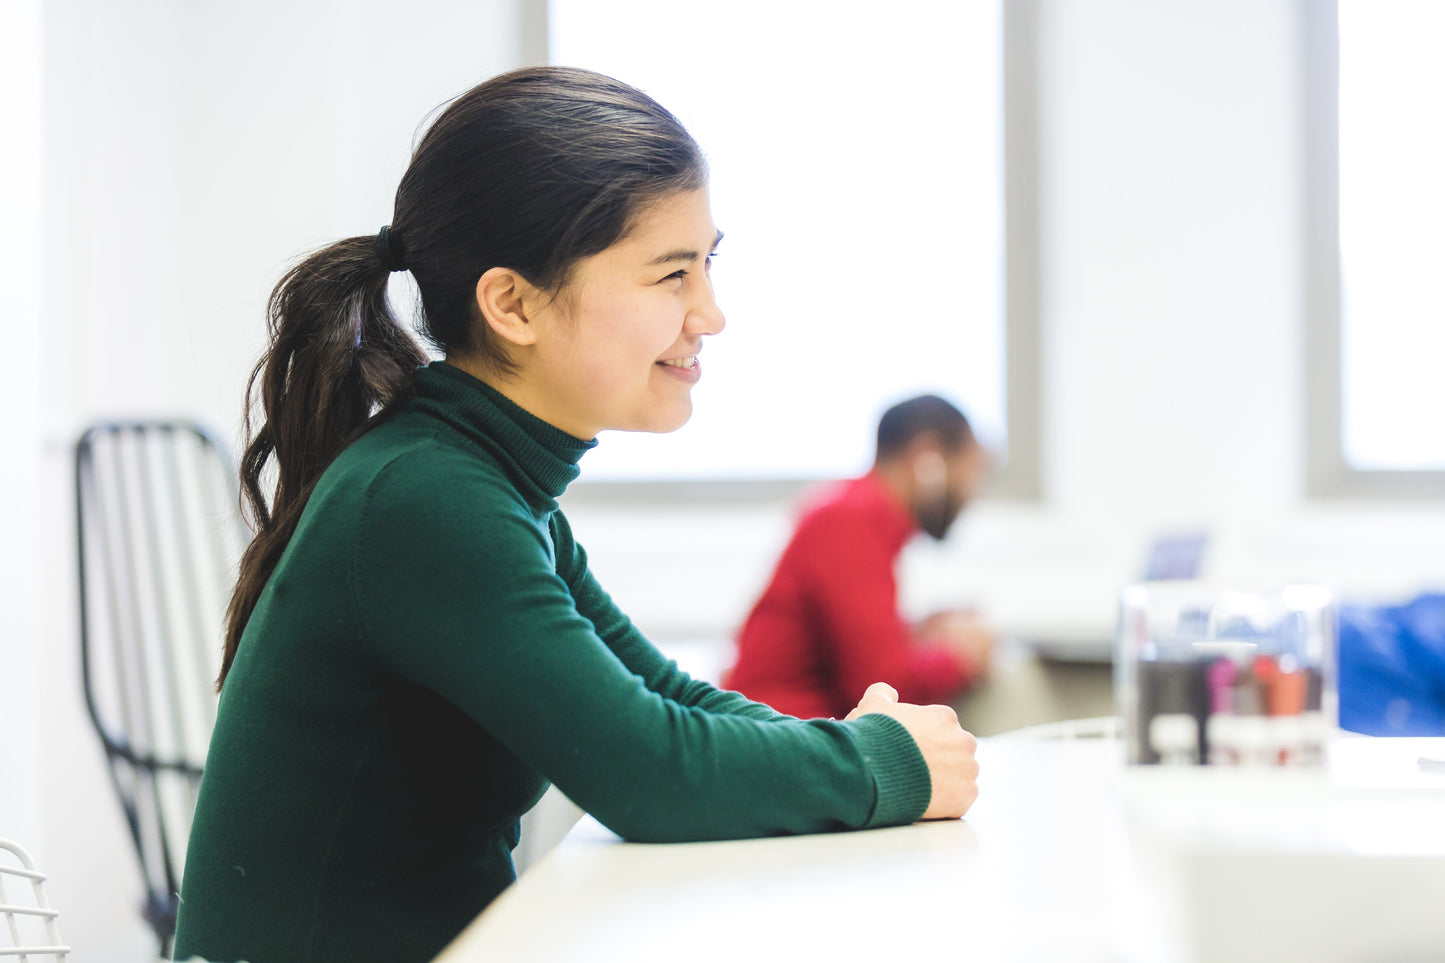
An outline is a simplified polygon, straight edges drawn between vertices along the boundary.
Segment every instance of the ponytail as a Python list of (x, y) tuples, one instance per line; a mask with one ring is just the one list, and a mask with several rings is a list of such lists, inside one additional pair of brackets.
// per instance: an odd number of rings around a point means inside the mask
[[(411, 391), (415, 371), (427, 358), (393, 316), (385, 298), (389, 270), (410, 270), (420, 297), (418, 331), (438, 352), (463, 354), (499, 373), (512, 370), (512, 359), (480, 316), (476, 301), (477, 280), (494, 265), (510, 268), (544, 291), (561, 292), (578, 262), (610, 247), (631, 231), (637, 216), (650, 201), (705, 185), (707, 168), (701, 150), (675, 117), (642, 92), (601, 74), (558, 66), (516, 70), (480, 84), (456, 98), (424, 133), (397, 188), (391, 226), (374, 237), (350, 238), (317, 252), (293, 268), (273, 290), (268, 306), (270, 345), (247, 386), (246, 446), (241, 467), (243, 490), (257, 532), (241, 561), (238, 582), (229, 605), (220, 688), (232, 663), (241, 634), (321, 474), (340, 451)], [(274, 470), (275, 493), (268, 504), (261, 478)], [(258, 397), (265, 418), (253, 434), (251, 412)]]
[[(385, 227), (377, 237), (352, 237), (313, 253), (289, 271), (271, 293), (268, 303), (269, 346), (249, 378), (246, 393), (245, 433), (248, 439), (241, 461), (241, 484), (255, 534), (241, 559), (237, 584), (230, 599), (222, 664), (216, 688), (221, 688), (236, 654), (239, 641), (260, 594), (292, 536), (311, 493), (324, 470), (346, 445), (363, 433), (393, 405), (410, 394), (416, 368), (427, 362), (424, 353), (397, 321), (386, 299), (388, 273), (404, 269), (399, 242)], [(268, 504), (262, 480), (274, 455), (275, 493)], [(252, 416), (258, 394), (265, 421), (253, 433)]]

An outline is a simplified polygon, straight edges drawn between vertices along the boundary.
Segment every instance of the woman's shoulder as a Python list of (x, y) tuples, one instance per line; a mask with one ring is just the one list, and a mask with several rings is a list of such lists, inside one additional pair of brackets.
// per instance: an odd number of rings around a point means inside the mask
[(474, 510), (510, 510), (520, 505), (522, 499), (496, 460), (474, 446), (459, 444), (442, 430), (411, 431), (404, 423), (388, 422), (363, 436), (342, 452), (324, 476), (315, 495), (338, 497), (355, 509), (370, 512), (392, 508), (423, 510), (464, 505)]

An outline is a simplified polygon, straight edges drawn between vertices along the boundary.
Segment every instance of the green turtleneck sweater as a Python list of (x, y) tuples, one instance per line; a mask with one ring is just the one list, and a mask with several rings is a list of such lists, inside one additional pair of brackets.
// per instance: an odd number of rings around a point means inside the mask
[(428, 961), (515, 877), (510, 853), (519, 840), (519, 820), (551, 782), (615, 833), (632, 842), (691, 841), (852, 829), (911, 822), (921, 816), (931, 796), (927, 768), (906, 730), (892, 718), (873, 714), (852, 722), (800, 721), (688, 677), (649, 644), (596, 583), (557, 503), (590, 445), (543, 423), (457, 368), (439, 362), (418, 372), (416, 394), (389, 419), (348, 447), (326, 471), (254, 611), (222, 693), (185, 867), (176, 956), (272, 963)]

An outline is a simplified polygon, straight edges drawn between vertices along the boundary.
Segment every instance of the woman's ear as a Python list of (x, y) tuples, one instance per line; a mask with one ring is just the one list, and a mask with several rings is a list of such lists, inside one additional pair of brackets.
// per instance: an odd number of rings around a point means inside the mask
[(527, 305), (535, 302), (536, 288), (516, 271), (510, 268), (494, 267), (484, 273), (477, 282), (475, 297), (484, 322), (507, 343), (518, 346), (530, 346), (536, 342), (536, 327), (528, 316)]

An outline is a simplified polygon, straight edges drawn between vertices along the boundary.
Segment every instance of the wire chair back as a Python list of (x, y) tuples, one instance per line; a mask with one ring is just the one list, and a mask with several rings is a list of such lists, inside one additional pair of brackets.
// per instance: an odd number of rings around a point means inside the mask
[[(49, 904), (43, 886), (47, 876), (38, 871), (33, 860), (25, 850), (15, 842), (0, 837), (0, 917), (4, 918), (8, 945), (0, 945), (0, 958), (17, 958), (22, 963), (27, 963), (36, 957), (62, 961), (68, 957), (71, 948), (63, 944), (59, 933), (58, 914)], [(29, 896), (15, 895), (29, 889)], [(7, 851), (13, 859), (3, 858)]]
[(82, 667), (87, 710), (104, 749), (111, 779), (133, 842), (146, 889), (142, 914), (157, 936), (163, 956), (168, 956), (174, 932), (184, 856), (216, 707), (214, 680), (218, 671), (226, 598), (245, 539), (234, 470), (227, 451), (198, 425), (175, 421), (97, 423), (82, 434), (75, 447), (75, 481)]

